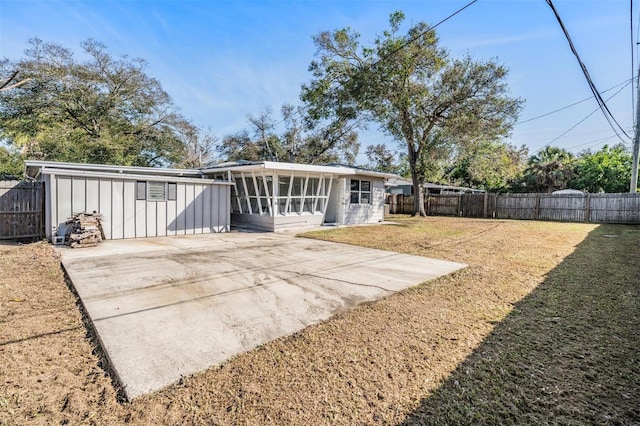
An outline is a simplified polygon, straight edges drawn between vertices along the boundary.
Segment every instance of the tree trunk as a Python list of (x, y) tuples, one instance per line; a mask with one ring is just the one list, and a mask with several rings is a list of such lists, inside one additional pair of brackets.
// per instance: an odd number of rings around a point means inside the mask
[(415, 172), (415, 170), (412, 170), (412, 182), (414, 190), (414, 207), (413, 211), (412, 216), (419, 216), (423, 217), (427, 215), (426, 214), (424, 204), (424, 193), (421, 180)]

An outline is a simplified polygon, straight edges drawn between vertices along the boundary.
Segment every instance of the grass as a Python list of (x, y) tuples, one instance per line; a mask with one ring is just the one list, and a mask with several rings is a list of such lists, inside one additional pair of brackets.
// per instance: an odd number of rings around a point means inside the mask
[(155, 393), (125, 404), (119, 400), (71, 291), (67, 287), (57, 257), (49, 245), (0, 246), (0, 420), (0, 424), (84, 423), (89, 424), (439, 424), (636, 424), (640, 422), (640, 362), (637, 347), (640, 337), (640, 227), (628, 226), (431, 218), (416, 219), (396, 216), (397, 225), (332, 229), (306, 236), (463, 262), (471, 266), (461, 271), (352, 310), (286, 338), (279, 339)]

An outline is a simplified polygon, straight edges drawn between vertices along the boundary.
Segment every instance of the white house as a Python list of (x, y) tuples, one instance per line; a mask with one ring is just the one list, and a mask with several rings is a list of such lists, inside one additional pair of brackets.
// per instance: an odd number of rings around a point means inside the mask
[(131, 238), (216, 232), (227, 232), (232, 225), (268, 231), (280, 230), (292, 227), (331, 224), (345, 225), (381, 222), (384, 218), (384, 181), (394, 175), (339, 165), (322, 166), (276, 162), (232, 162), (201, 169), (168, 169), (38, 161), (26, 161), (26, 176), (30, 179), (43, 181), (45, 185), (45, 215), (47, 238), (74, 213), (82, 211), (96, 211), (105, 218), (104, 228), (107, 239)]

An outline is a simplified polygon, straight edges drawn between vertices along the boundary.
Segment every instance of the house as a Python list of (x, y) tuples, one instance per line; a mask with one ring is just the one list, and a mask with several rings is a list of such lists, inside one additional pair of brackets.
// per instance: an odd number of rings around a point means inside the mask
[(86, 211), (99, 213), (105, 218), (103, 227), (106, 239), (134, 238), (230, 231), (231, 225), (267, 231), (274, 231), (295, 227), (327, 224), (346, 225), (381, 222), (384, 218), (384, 181), (392, 175), (374, 171), (338, 165), (325, 166), (274, 162), (231, 162), (200, 169), (168, 169), (39, 161), (27, 161), (25, 174), (29, 179), (42, 181), (45, 185), (45, 228), (48, 239), (75, 212)]
[[(449, 185), (443, 185), (431, 183), (424, 183), (423, 187), (425, 195), (455, 194), (460, 193), (483, 193), (486, 191), (473, 188), (453, 186)], [(413, 184), (411, 180), (399, 178), (392, 178), (387, 181), (386, 185), (388, 194), (413, 195)]]

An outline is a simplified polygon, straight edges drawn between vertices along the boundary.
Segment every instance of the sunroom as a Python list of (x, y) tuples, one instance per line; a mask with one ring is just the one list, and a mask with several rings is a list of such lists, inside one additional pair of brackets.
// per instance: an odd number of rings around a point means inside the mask
[(226, 178), (230, 175), (233, 183), (231, 196), (232, 222), (235, 226), (242, 226), (269, 231), (302, 226), (316, 226), (324, 224), (346, 224), (379, 222), (383, 220), (384, 204), (384, 180), (387, 174), (343, 166), (322, 166), (290, 163), (264, 162), (234, 162), (220, 164), (202, 171), (214, 178)]

